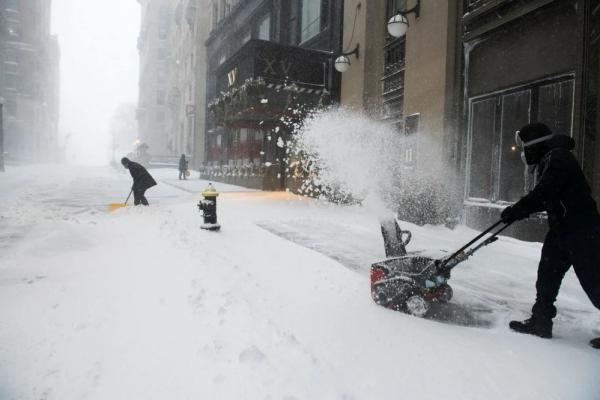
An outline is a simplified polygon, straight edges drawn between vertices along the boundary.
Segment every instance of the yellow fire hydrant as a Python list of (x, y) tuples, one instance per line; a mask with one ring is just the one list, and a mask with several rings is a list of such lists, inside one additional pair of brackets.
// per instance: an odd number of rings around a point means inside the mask
[(210, 182), (209, 185), (203, 190), (202, 195), (204, 198), (198, 204), (198, 209), (203, 213), (204, 223), (200, 228), (207, 230), (216, 231), (220, 230), (220, 226), (217, 221), (217, 197), (220, 195)]

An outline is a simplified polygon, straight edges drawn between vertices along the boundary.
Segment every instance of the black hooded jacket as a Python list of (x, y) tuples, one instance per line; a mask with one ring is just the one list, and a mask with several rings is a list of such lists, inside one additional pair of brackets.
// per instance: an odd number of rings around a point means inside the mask
[(188, 162), (183, 155), (182, 155), (180, 159), (179, 160), (179, 171), (186, 171), (188, 166)]
[(590, 226), (600, 224), (600, 219), (595, 202), (591, 195), (591, 191), (580, 166), (571, 151), (575, 144), (573, 139), (565, 135), (555, 135), (552, 139), (535, 145), (533, 150), (539, 158), (536, 170), (538, 183), (532, 191), (517, 202), (513, 207), (520, 214), (524, 217), (536, 212), (546, 211), (548, 215), (548, 222), (551, 229), (555, 229), (566, 233)]
[(134, 181), (132, 189), (135, 191), (142, 191), (154, 186), (158, 184), (156, 182), (146, 169), (141, 165), (133, 161), (129, 161), (128, 166), (129, 171)]

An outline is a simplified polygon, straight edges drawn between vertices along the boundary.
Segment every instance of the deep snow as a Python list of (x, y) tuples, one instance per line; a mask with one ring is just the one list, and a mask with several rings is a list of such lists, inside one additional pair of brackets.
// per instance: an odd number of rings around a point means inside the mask
[[(554, 340), (544, 340), (510, 332), (506, 326), (508, 319), (525, 317), (534, 295), (535, 271), (541, 245), (503, 238), (457, 268), (451, 281), (456, 293), (449, 314), (440, 319), (420, 319), (378, 307), (369, 298), (368, 265), (384, 255), (377, 217), (359, 206), (341, 207), (283, 193), (259, 192), (218, 184), (220, 233), (199, 230), (202, 220), (196, 206), (205, 181), (178, 181), (176, 170), (152, 170), (160, 185), (147, 193), (152, 207), (123, 209), (111, 215), (104, 210), (108, 203), (124, 200), (131, 184), (128, 173), (107, 168), (73, 168), (53, 166), (9, 167), (0, 180), (0, 399), (529, 399), (599, 399), (600, 353), (587, 346), (589, 338), (599, 335), (600, 313), (591, 306), (572, 272), (568, 272), (559, 297)], [(417, 227), (406, 223), (402, 228), (412, 230), (414, 239), (408, 250), (429, 249), (453, 250), (476, 233), (468, 228)]]

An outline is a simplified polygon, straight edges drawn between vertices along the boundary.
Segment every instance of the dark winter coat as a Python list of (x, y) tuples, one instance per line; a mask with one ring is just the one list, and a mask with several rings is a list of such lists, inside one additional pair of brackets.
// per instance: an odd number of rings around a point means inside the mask
[(142, 191), (154, 186), (158, 184), (156, 182), (146, 169), (141, 165), (135, 162), (131, 161), (128, 164), (128, 168), (134, 182), (132, 187), (134, 191)]
[(184, 158), (186, 157), (181, 157), (179, 161), (179, 171), (186, 171), (188, 167), (188, 161)]
[(584, 228), (600, 224), (600, 219), (595, 202), (591, 195), (591, 191), (580, 166), (571, 151), (574, 147), (573, 139), (564, 135), (556, 135), (551, 140), (539, 144), (538, 148), (533, 150), (541, 154), (536, 170), (538, 183), (531, 192), (518, 201), (512, 208), (514, 212), (522, 218), (536, 212), (547, 211), (549, 227), (565, 233), (571, 232)]

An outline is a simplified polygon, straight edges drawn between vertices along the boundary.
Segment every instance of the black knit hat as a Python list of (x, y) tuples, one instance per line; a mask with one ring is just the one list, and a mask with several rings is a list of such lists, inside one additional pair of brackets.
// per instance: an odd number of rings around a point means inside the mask
[(539, 139), (543, 137), (549, 136), (553, 134), (550, 128), (546, 125), (542, 123), (537, 122), (533, 123), (527, 125), (520, 129), (519, 134), (520, 139), (521, 138), (522, 142), (526, 143), (536, 139)]
[(125, 166), (127, 166), (130, 162), (130, 161), (127, 157), (123, 157), (121, 160), (121, 164)]

